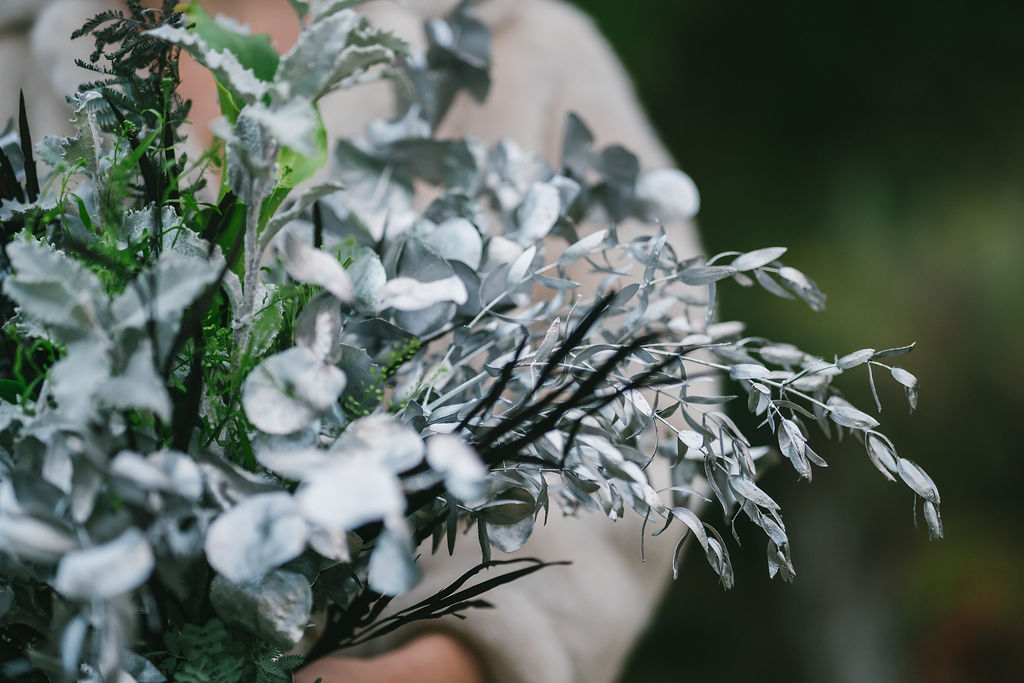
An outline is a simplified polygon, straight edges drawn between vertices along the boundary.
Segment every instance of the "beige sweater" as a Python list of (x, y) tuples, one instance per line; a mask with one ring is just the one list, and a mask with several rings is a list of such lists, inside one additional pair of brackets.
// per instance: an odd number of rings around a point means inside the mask
[[(481, 655), (492, 679), (501, 683), (603, 683), (615, 680), (634, 641), (642, 631), (666, 586), (675, 534), (648, 539), (646, 564), (640, 559), (640, 521), (634, 513), (615, 523), (597, 514), (582, 514), (582, 519), (564, 518), (554, 508), (547, 525), (538, 529), (519, 555), (574, 562), (569, 566), (549, 568), (496, 590), (487, 597), (498, 609), (473, 611), (464, 622), (453, 618), (416, 625), (368, 645), (364, 652), (384, 650), (419, 631), (440, 628), (454, 632)], [(578, 11), (556, 0), (491, 0), (478, 10), (493, 32), (493, 86), (489, 99), (482, 106), (468, 97), (459, 98), (439, 132), (441, 136), (474, 136), (491, 143), (505, 136), (555, 162), (558, 158), (566, 112), (578, 112), (595, 134), (598, 144), (620, 143), (636, 153), (646, 169), (673, 165), (639, 107), (628, 77), (592, 23)], [(73, 66), (72, 56), (86, 56), (92, 44), (68, 40), (69, 33), (106, 3), (93, 0), (4, 0), (0, 7), (0, 119), (16, 114), (18, 86), (25, 87), (34, 135), (64, 131), (69, 110), (61, 99), (89, 75)], [(384, 84), (333, 94), (323, 102), (324, 117), (332, 137), (357, 133), (368, 119), (391, 114), (392, 94)], [(408, 0), (403, 4), (372, 2), (365, 7), (374, 19), (414, 43), (422, 44), (422, 21), (452, 8), (457, 0)], [(424, 582), (410, 595), (396, 601), (396, 609), (424, 598), (479, 562), (479, 551), (474, 538), (463, 538), (451, 559), (442, 551), (435, 558), (423, 549)], [(692, 224), (666, 225), (677, 254), (690, 255), (700, 251)], [(667, 486), (667, 472), (655, 472), (656, 486)], [(642, 228), (625, 226), (624, 234)]]

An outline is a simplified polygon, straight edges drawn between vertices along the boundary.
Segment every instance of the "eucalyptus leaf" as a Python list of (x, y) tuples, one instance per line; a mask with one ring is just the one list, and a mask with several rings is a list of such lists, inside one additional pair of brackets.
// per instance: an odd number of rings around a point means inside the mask
[(396, 475), (416, 467), (424, 458), (425, 446), (418, 433), (392, 415), (386, 414), (376, 414), (357, 419), (350, 424), (331, 447), (331, 451), (341, 454), (348, 458), (359, 457), (375, 460)]
[(558, 260), (558, 265), (562, 266), (569, 265), (579, 260), (604, 242), (608, 234), (608, 230), (598, 230), (582, 238), (568, 247), (561, 255)]
[(729, 484), (731, 489), (737, 494), (743, 498), (752, 502), (756, 505), (771, 510), (777, 510), (781, 507), (769, 496), (752, 481), (748, 478), (739, 475), (729, 476)]
[(518, 211), (517, 216), (519, 228), (519, 242), (524, 245), (528, 245), (546, 236), (554, 226), (561, 212), (561, 199), (557, 188), (547, 183), (534, 183), (530, 188)]
[(340, 338), (342, 323), (340, 304), (337, 298), (327, 293), (322, 293), (314, 298), (302, 311), (295, 323), (295, 344), (309, 350), (319, 359), (323, 361), (333, 358)]
[(917, 386), (917, 378), (909, 372), (901, 368), (893, 367), (891, 370), (892, 377), (898, 382), (908, 388), (912, 389)]
[(284, 265), (290, 276), (297, 281), (323, 287), (342, 302), (350, 302), (353, 297), (352, 283), (341, 264), (332, 256), (303, 242), (289, 233), (284, 234)]
[(242, 583), (258, 579), (273, 569), (298, 556), (306, 547), (307, 529), (298, 506), (287, 492), (274, 492), (252, 496), (220, 515), (211, 525), (204, 544), (207, 559), (215, 570), (232, 583)]
[(925, 520), (929, 529), (929, 534), (931, 539), (941, 539), (944, 535), (943, 526), (937, 505), (930, 500), (926, 500), (923, 507)]
[(363, 455), (351, 455), (338, 458), (329, 467), (301, 485), (296, 493), (296, 499), (305, 517), (322, 528), (346, 531), (353, 530), (364, 524), (401, 514), (405, 511), (406, 501), (393, 471), (377, 458)]
[(770, 247), (760, 249), (745, 253), (737, 257), (730, 265), (739, 272), (753, 270), (767, 265), (780, 258), (788, 250), (783, 247)]
[(869, 415), (861, 411), (846, 403), (834, 399), (829, 402), (828, 415), (833, 421), (840, 425), (854, 429), (862, 430), (873, 429), (879, 425), (878, 421)]
[(426, 244), (436, 249), (444, 259), (461, 261), (475, 270), (479, 268), (482, 259), (483, 249), (483, 243), (479, 232), (468, 220), (461, 218), (454, 218), (446, 221), (437, 226), (424, 240)]
[(845, 370), (861, 365), (872, 359), (875, 353), (875, 349), (862, 349), (846, 355), (837, 360), (836, 364), (840, 369)]
[(916, 347), (916, 342), (905, 346), (877, 351), (872, 358), (876, 359), (899, 356), (904, 355), (912, 351)]
[(53, 586), (56, 590), (69, 598), (82, 600), (109, 599), (129, 593), (144, 583), (153, 571), (155, 561), (151, 547), (141, 532), (133, 526), (112, 541), (65, 554), (59, 562)]
[(897, 465), (897, 472), (901, 479), (919, 496), (936, 505), (940, 502), (938, 490), (934, 482), (926, 472), (917, 464), (904, 458), (899, 458)]
[(377, 311), (382, 310), (381, 290), (387, 281), (387, 275), (379, 257), (372, 249), (364, 247), (356, 249), (349, 253), (351, 263), (347, 269), (353, 287), (354, 301), (363, 308), (370, 311)]
[(234, 584), (223, 576), (215, 576), (210, 587), (210, 601), (217, 614), (227, 622), (252, 634), (278, 648), (290, 649), (300, 641), (307, 627), (312, 610), (313, 599), (309, 581), (303, 575), (290, 571), (276, 570), (259, 579)]
[(460, 305), (467, 301), (468, 295), (464, 284), (458, 276), (453, 275), (442, 279), (426, 282), (422, 282), (409, 277), (398, 277), (388, 281), (379, 290), (379, 310), (393, 308), (402, 311), (420, 311), (439, 303), (453, 302)]
[(78, 543), (66, 529), (55, 524), (25, 514), (7, 513), (0, 515), (0, 541), (6, 551), (22, 558), (47, 563), (55, 562), (78, 547)]
[(658, 169), (641, 172), (637, 178), (635, 189), (638, 213), (649, 222), (668, 222), (689, 220), (697, 214), (700, 206), (700, 198), (696, 185), (688, 175), (677, 169)]
[[(370, 414), (379, 406), (384, 398), (385, 386), (385, 371), (373, 361), (364, 350), (345, 345), (340, 345), (337, 363), (346, 376), (346, 385), (341, 397), (341, 405), (346, 414), (351, 417), (362, 417)], [(351, 425), (344, 434), (349, 434), (352, 429)]]
[(486, 491), (485, 481), (488, 470), (485, 464), (480, 460), (479, 455), (458, 436), (442, 434), (430, 437), (426, 443), (426, 460), (430, 467), (444, 477), (445, 488), (457, 498), (466, 502), (476, 502)]
[(737, 271), (733, 266), (694, 266), (681, 271), (678, 275), (679, 279), (683, 282), (690, 285), (704, 285), (718, 281), (734, 275)]
[(770, 377), (771, 373), (766, 367), (756, 364), (751, 364), (738, 364), (732, 367), (729, 374), (732, 379), (741, 380), (764, 379)]
[(269, 434), (288, 434), (302, 429), (328, 409), (337, 400), (345, 386), (345, 374), (336, 367), (323, 363), (312, 350), (302, 347), (294, 347), (266, 359), (255, 368), (246, 379), (242, 391), (242, 405), (249, 420), (259, 429)]
[(369, 559), (368, 578), (370, 587), (375, 591), (384, 595), (397, 596), (409, 591), (418, 582), (420, 574), (412, 556), (412, 550), (407, 540), (393, 530), (386, 528), (378, 538)]

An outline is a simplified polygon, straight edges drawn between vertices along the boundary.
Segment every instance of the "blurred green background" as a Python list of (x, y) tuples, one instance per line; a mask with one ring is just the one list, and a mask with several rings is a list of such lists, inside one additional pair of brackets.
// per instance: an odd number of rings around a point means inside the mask
[[(633, 1), (580, 0), (576, 3), (592, 15), (625, 63), (662, 138), (702, 191), (700, 226), (709, 252), (788, 245), (787, 263), (807, 272), (830, 297), (823, 314), (737, 286), (723, 288), (724, 317), (749, 321), (749, 330), (829, 357), (864, 347), (886, 348), (917, 340), (918, 350), (900, 360), (921, 382), (920, 408), (909, 417), (902, 391), (892, 382), (882, 382), (883, 426), (905, 456), (922, 464), (941, 487), (946, 540), (929, 543), (924, 528), (914, 529), (909, 492), (882, 479), (856, 443), (817, 443), (830, 464), (809, 487), (785, 467), (768, 474), (763, 484), (784, 507), (798, 576), (794, 585), (769, 580), (759, 535), (744, 528), (749, 544), (731, 548), (738, 586), (726, 594), (701, 558), (693, 555), (624, 678), (627, 683), (784, 681), (853, 683), (1024, 681), (1024, 536), (1021, 532), (1022, 454), (1024, 294), (1024, 3), (950, 0), (883, 2), (874, 0), (742, 2), (734, 0)], [(853, 373), (841, 386), (856, 405), (870, 405), (866, 377)]]

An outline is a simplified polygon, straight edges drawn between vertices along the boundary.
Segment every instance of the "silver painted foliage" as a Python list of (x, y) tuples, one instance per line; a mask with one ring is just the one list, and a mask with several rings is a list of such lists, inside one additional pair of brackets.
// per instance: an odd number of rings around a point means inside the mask
[[(825, 298), (810, 278), (781, 262), (781, 246), (704, 258), (675, 252), (661, 227), (623, 242), (612, 220), (690, 220), (700, 203), (691, 180), (677, 170), (646, 170), (622, 147), (598, 149), (581, 118), (570, 116), (562, 160), (543, 160), (505, 141), (489, 149), (478, 141), (439, 141), (430, 137), (456, 86), (485, 93), (486, 43), (464, 8), (430, 26), (432, 44), (461, 67), (450, 72), (369, 25), (343, 1), (293, 2), (305, 26), (298, 42), (269, 79), (258, 77), (248, 54), (210, 46), (229, 25), (164, 25), (150, 35), (180, 45), (206, 64), (238, 105), (214, 128), (226, 143), (227, 184), (244, 205), (237, 269), (228, 262), (230, 245), (210, 242), (190, 228), (196, 218), (171, 205), (125, 206), (114, 241), (124, 249), (156, 236), (156, 248), (126, 283), (105, 282), (81, 253), (26, 232), (9, 244), (2, 292), (17, 309), (5, 325), (52, 350), (55, 359), (32, 397), (0, 401), (0, 615), (31, 609), (12, 588), (23, 577), (52, 588), (63, 609), (58, 648), (64, 671), (86, 667), (113, 681), (122, 670), (155, 668), (129, 649), (132, 609), (154, 599), (154, 586), (182, 598), (196, 588), (224, 621), (277, 648), (298, 642), (317, 602), (343, 613), (363, 586), (385, 597), (405, 593), (417, 583), (417, 540), (461, 542), (459, 527), (475, 525), (483, 559), (522, 548), (553, 506), (567, 514), (599, 509), (612, 520), (638, 513), (664, 544), (694, 538), (724, 586), (734, 582), (726, 538), (700, 517), (705, 500), (719, 504), (729, 520), (743, 513), (764, 532), (769, 573), (789, 579), (795, 575), (780, 504), (757, 484), (765, 455), (722, 408), (744, 395), (764, 434), (802, 478), (827, 464), (810, 446), (814, 430), (859, 439), (876, 469), (920, 498), (931, 536), (942, 536), (938, 489), (922, 468), (899, 455), (874, 416), (846, 402), (833, 382), (850, 371), (883, 369), (917, 403), (917, 378), (885, 361), (911, 348), (854, 351), (833, 361), (745, 333), (743, 324), (715, 321), (716, 297), (730, 280), (820, 308)], [(317, 98), (366, 77), (377, 64), (406, 80), (414, 97), (396, 121), (371, 123), (366, 138), (341, 142), (332, 159), (341, 184), (318, 185), (281, 209), (283, 199), (322, 152)], [(75, 139), (42, 141), (39, 156), (56, 169), (37, 203), (80, 218), (86, 195), (105, 186), (118, 140), (101, 135), (84, 104)], [(192, 311), (217, 294), (225, 301), (222, 319), (182, 341)], [(652, 459), (666, 460), (678, 473), (669, 490), (647, 476)], [(413, 187), (434, 184), (436, 196), (421, 215), (413, 210)], [(84, 174), (79, 196), (63, 192), (61, 174)], [(221, 355), (201, 356), (199, 341), (224, 344)], [(196, 358), (207, 383), (187, 385)], [(220, 395), (210, 377), (238, 378)], [(247, 420), (239, 431), (226, 426), (239, 409)], [(4, 202), (11, 216), (32, 207)]]

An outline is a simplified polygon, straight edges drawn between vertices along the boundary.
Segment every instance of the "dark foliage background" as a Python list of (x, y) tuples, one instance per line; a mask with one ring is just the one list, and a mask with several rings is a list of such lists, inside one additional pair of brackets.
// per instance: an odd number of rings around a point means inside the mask
[[(858, 444), (819, 443), (832, 468), (815, 472), (815, 486), (800, 485), (789, 468), (779, 468), (765, 483), (785, 508), (799, 578), (793, 586), (768, 580), (760, 542), (734, 552), (738, 588), (725, 594), (701, 562), (692, 559), (629, 668), (625, 681), (963, 682), (1024, 680), (1024, 545), (1020, 529), (1021, 433), (1024, 315), (1024, 71), (1024, 4), (986, 0), (859, 0), (748, 2), (733, 0), (652, 1), (581, 0), (624, 60), (656, 126), (683, 169), (693, 176), (702, 192), (701, 226), (708, 251), (789, 245), (789, 262), (813, 276), (831, 299), (823, 314), (736, 288), (724, 291), (725, 317), (749, 320), (751, 333), (792, 340), (809, 351), (828, 353), (920, 342), (903, 364), (922, 379), (921, 408), (910, 418), (896, 386), (885, 387), (883, 423), (905, 456), (925, 465), (942, 490), (946, 540), (932, 544), (906, 520), (912, 497), (877, 477)], [(867, 386), (846, 386), (853, 398), (869, 405)]]

